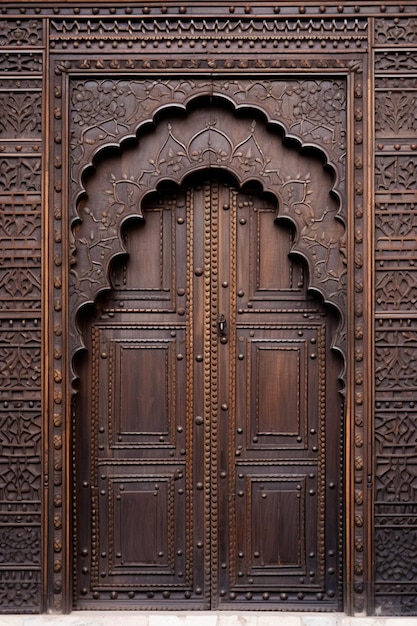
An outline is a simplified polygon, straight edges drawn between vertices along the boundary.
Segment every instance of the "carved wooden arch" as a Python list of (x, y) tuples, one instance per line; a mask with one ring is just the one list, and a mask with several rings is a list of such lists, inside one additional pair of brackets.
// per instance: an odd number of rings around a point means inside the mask
[[(125, 252), (121, 237), (122, 224), (132, 218), (142, 218), (142, 201), (146, 195), (156, 190), (160, 183), (167, 180), (180, 184), (191, 173), (210, 168), (224, 169), (232, 173), (241, 185), (254, 180), (258, 181), (264, 190), (273, 194), (278, 202), (278, 218), (290, 220), (295, 227), (296, 234), (292, 250), (306, 261), (309, 271), (308, 288), (320, 294), (325, 303), (333, 305), (339, 313), (340, 325), (333, 346), (345, 356), (345, 310), (346, 294), (345, 229), (340, 217), (340, 201), (335, 185), (338, 176), (329, 164), (324, 151), (317, 149), (318, 159), (305, 159), (302, 138), (282, 136), (282, 126), (277, 119), (271, 122), (261, 110), (252, 106), (237, 114), (237, 107), (228, 99), (219, 97), (200, 108), (201, 100), (197, 96), (188, 100), (186, 107), (174, 105), (153, 115), (152, 128), (141, 126), (133, 146), (131, 136), (126, 136), (112, 156), (103, 158), (104, 168), (99, 161), (104, 156), (104, 147), (97, 152), (93, 165), (97, 175), (79, 191), (78, 215), (73, 224), (73, 259), (70, 281), (70, 330), (73, 356), (83, 345), (76, 326), (76, 317), (84, 305), (93, 303), (100, 292), (110, 288), (109, 267), (113, 259)], [(95, 213), (89, 205), (88, 196), (95, 196)]]

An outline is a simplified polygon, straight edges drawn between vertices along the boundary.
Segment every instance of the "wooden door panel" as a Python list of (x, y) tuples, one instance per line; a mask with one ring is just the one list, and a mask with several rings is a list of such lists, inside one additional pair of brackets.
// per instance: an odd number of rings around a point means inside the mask
[(183, 423), (185, 407), (184, 403), (186, 379), (185, 362), (177, 357), (184, 343), (184, 328), (171, 325), (166, 329), (149, 327), (145, 328), (136, 324), (127, 324), (122, 327), (115, 325), (96, 325), (97, 350), (93, 349), (93, 358), (98, 371), (98, 378), (93, 389), (93, 398), (99, 398), (98, 413), (108, 423), (107, 436), (103, 438), (103, 449), (106, 455), (111, 449), (125, 451), (130, 448), (147, 447), (157, 449), (176, 448), (176, 439), (179, 435), (176, 426)]
[[(246, 486), (245, 495), (247, 500), (248, 536), (245, 554), (247, 554), (247, 571), (249, 577), (260, 576), (264, 582), (266, 577), (273, 577), (272, 586), (277, 587), (289, 582), (286, 576), (304, 575), (306, 559), (305, 533), (306, 519), (306, 476), (302, 474), (291, 475), (283, 469), (282, 474), (273, 473), (266, 476), (251, 473), (245, 476)], [(267, 584), (271, 586), (271, 579)]]
[(285, 454), (289, 449), (291, 455), (295, 450), (311, 456), (311, 447), (318, 441), (311, 433), (312, 429), (317, 433), (320, 405), (319, 378), (323, 386), (323, 367), (325, 360), (322, 325), (305, 326), (293, 322), (282, 326), (238, 328), (238, 357), (236, 366), (238, 386), (236, 393), (236, 413), (237, 425), (246, 431), (246, 444), (241, 454), (245, 456), (245, 451), (254, 451), (281, 450), (280, 455)]
[[(118, 436), (139, 434), (150, 435), (168, 436), (172, 430), (170, 426), (171, 404), (170, 400), (174, 395), (170, 386), (171, 380), (170, 376), (171, 346), (162, 344), (158, 341), (153, 343), (146, 340), (146, 343), (120, 344), (116, 346), (114, 376), (115, 393), (115, 413), (118, 417), (117, 422), (117, 428)], [(135, 378), (129, 377), (129, 372), (135, 372)], [(153, 388), (155, 393), (149, 393)]]
[(98, 302), (95, 317), (83, 323), (88, 351), (78, 402), (77, 439), (77, 544), (78, 556), (76, 582), (77, 606), (81, 608), (165, 607), (180, 602), (192, 608), (207, 607), (205, 555), (204, 492), (194, 485), (202, 475), (203, 455), (193, 453), (194, 448), (204, 449), (200, 426), (193, 420), (201, 404), (201, 392), (192, 393), (194, 359), (187, 348), (191, 335), (187, 288), (193, 275), (187, 267), (191, 248), (191, 220), (187, 219), (185, 195), (170, 185), (144, 203), (145, 222), (133, 221), (126, 225), (123, 235), (128, 257), (119, 260), (111, 269), (113, 291)]
[(98, 516), (91, 521), (98, 523), (100, 530), (97, 547), (100, 558), (92, 561), (92, 579), (101, 591), (112, 590), (122, 585), (135, 590), (150, 588), (157, 589), (162, 585), (177, 585), (183, 588), (185, 582), (184, 575), (187, 556), (187, 543), (183, 525), (181, 521), (185, 516), (185, 469), (184, 464), (165, 464), (130, 465), (122, 469), (113, 465), (100, 464), (100, 489), (101, 495), (98, 499)]
[(261, 466), (249, 466), (244, 462), (236, 464), (235, 523), (230, 534), (230, 570), (221, 574), (221, 585), (229, 590), (223, 604), (230, 607), (230, 600), (236, 601), (249, 599), (261, 601), (267, 599), (275, 603), (282, 600), (281, 593), (285, 592), (293, 604), (297, 604), (297, 594), (303, 594), (303, 602), (301, 606), (314, 604), (316, 594), (323, 590), (325, 561), (325, 529), (316, 494), (323, 496), (316, 467), (308, 463), (295, 465), (284, 462)]
[(112, 286), (120, 293), (125, 310), (131, 301), (143, 312), (147, 310), (161, 311), (161, 309), (171, 311), (175, 310), (177, 303), (176, 285), (180, 284), (184, 286), (186, 269), (182, 256), (177, 259), (177, 250), (182, 254), (185, 248), (186, 229), (177, 227), (182, 225), (185, 218), (185, 205), (184, 194), (177, 193), (171, 189), (167, 192), (163, 191), (155, 197), (145, 199), (143, 209), (146, 220), (132, 220), (125, 226), (123, 234), (124, 245), (129, 254), (125, 259), (112, 266), (111, 271)]
[(276, 219), (278, 212), (277, 201), (270, 196), (263, 196), (255, 189), (249, 189), (248, 194), (239, 194), (237, 201), (237, 281), (239, 302), (240, 306), (249, 304), (253, 306), (265, 308), (271, 300), (281, 300), (285, 298), (304, 297), (303, 282), (303, 269), (300, 263), (295, 263), (289, 256), (293, 240), (291, 229), (276, 225)]
[[(230, 310), (231, 329), (227, 336), (231, 352), (229, 360), (219, 359), (220, 377), (230, 382), (229, 429), (221, 424), (220, 459), (228, 457), (228, 480), (219, 479), (221, 509), (219, 528), (220, 562), (218, 607), (246, 607), (250, 604), (312, 608), (320, 598), (324, 605), (336, 607), (334, 568), (326, 572), (326, 546), (336, 554), (339, 539), (334, 510), (326, 502), (326, 447), (331, 444), (326, 438), (326, 413), (332, 410), (326, 388), (336, 369), (330, 376), (326, 364), (330, 359), (325, 310), (307, 294), (302, 269), (289, 259), (292, 242), (291, 232), (276, 225), (276, 203), (268, 196), (247, 188), (246, 192), (231, 192), (230, 210), (221, 214), (220, 225), (236, 243), (236, 257), (230, 256), (230, 276), (236, 276), (236, 298), (231, 297)], [(336, 426), (331, 433), (333, 438), (338, 431)], [(230, 254), (226, 246), (223, 254)]]

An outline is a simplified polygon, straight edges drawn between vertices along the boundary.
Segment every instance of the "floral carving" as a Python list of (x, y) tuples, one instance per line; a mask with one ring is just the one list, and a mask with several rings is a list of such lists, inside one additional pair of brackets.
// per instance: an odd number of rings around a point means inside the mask
[(22, 20), (12, 21), (4, 20), (0, 21), (0, 46), (4, 47), (8, 46), (37, 45), (41, 45), (43, 32), (42, 27), (42, 21), (32, 19), (30, 20)]
[(280, 137), (270, 133), (264, 124), (247, 115), (236, 123), (233, 114), (213, 105), (208, 109), (205, 121), (191, 110), (187, 117), (187, 125), (175, 120), (155, 124), (153, 132), (139, 139), (138, 147), (130, 149), (123, 159), (112, 160), (112, 170), (107, 172), (107, 166), (98, 169), (97, 182), (86, 190), (97, 199), (95, 213), (89, 204), (86, 196), (79, 205), (79, 218), (74, 225), (75, 249), (71, 295), (73, 310), (94, 299), (96, 294), (109, 284), (106, 272), (110, 259), (123, 250), (120, 238), (120, 223), (129, 216), (141, 216), (141, 202), (146, 193), (156, 188), (159, 181), (168, 179), (179, 182), (189, 173), (204, 168), (221, 167), (233, 172), (241, 184), (250, 179), (260, 180), (264, 188), (278, 196), (279, 215), (288, 218), (296, 225), (298, 234), (293, 250), (298, 252), (310, 262), (310, 283), (343, 312), (345, 295), (344, 227), (337, 217), (339, 206), (332, 188), (332, 178), (325, 172), (322, 162), (299, 159), (297, 150), (284, 147)]
[(300, 141), (320, 146), (325, 152), (338, 173), (341, 192), (343, 187), (345, 164), (346, 93), (344, 81), (298, 80), (203, 80), (133, 80), (91, 79), (87, 81), (74, 81), (71, 96), (73, 112), (72, 142), (73, 177), (79, 179), (79, 165), (90, 161), (99, 147), (110, 142), (118, 143), (125, 137), (134, 136), (140, 124), (149, 120), (165, 105), (175, 105), (182, 109), (192, 100), (207, 95), (231, 99), (237, 107), (251, 105), (264, 111), (275, 124), (285, 128), (287, 134), (294, 136)]
[(376, 277), (375, 296), (378, 310), (386, 311), (391, 310), (395, 311), (402, 310), (413, 310), (417, 302), (417, 279), (415, 272), (402, 270), (389, 270), (385, 269), (384, 271), (376, 271)]
[(375, 33), (376, 41), (380, 44), (413, 44), (417, 43), (417, 18), (413, 17), (408, 18), (397, 19), (377, 19), (375, 22)]
[(41, 163), (40, 158), (16, 158), (11, 157), (0, 159), (0, 191), (40, 191)]
[(408, 93), (403, 90), (398, 92), (377, 92), (376, 97), (376, 109), (377, 113), (375, 126), (377, 135), (382, 133), (385, 136), (404, 134), (409, 134), (417, 131), (417, 122), (415, 114), (417, 103), (417, 96), (412, 93)]
[(19, 137), (24, 134), (27, 137), (41, 137), (41, 97), (39, 93), (24, 92), (0, 93), (0, 110), (8, 111), (8, 116), (0, 116), (0, 134), (3, 139), (7, 137)]
[(377, 156), (376, 161), (376, 168), (375, 177), (377, 190), (404, 190), (415, 189), (417, 185), (417, 165), (415, 159), (405, 156)]

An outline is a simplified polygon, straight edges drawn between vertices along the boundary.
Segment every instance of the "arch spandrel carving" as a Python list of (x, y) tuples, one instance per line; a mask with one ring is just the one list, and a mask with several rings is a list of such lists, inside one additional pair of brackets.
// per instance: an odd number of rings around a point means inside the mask
[[(337, 178), (336, 186), (343, 197), (345, 182), (346, 131), (346, 81), (341, 78), (284, 78), (266, 79), (259, 77), (252, 79), (138, 79), (122, 78), (118, 79), (102, 78), (74, 81), (71, 90), (72, 115), (71, 120), (71, 175), (74, 182), (71, 206), (75, 207), (82, 183), (83, 171), (93, 163), (94, 157), (102, 148), (111, 145), (116, 147), (129, 138), (134, 139), (162, 110), (176, 108), (185, 112), (188, 105), (197, 97), (220, 98), (229, 101), (236, 110), (253, 109), (263, 114), (268, 123), (276, 126), (287, 137), (298, 141), (300, 145), (317, 147), (325, 154), (327, 162), (333, 167)], [(344, 219), (345, 209), (341, 201), (340, 214)]]
[[(337, 308), (342, 318), (335, 346), (344, 354), (345, 273), (345, 229), (339, 217), (340, 203), (334, 185), (336, 177), (327, 166), (324, 153), (307, 157), (299, 142), (288, 142), (266, 123), (263, 117), (253, 111), (244, 114), (231, 110), (230, 104), (219, 101), (209, 106), (191, 107), (181, 114), (175, 110), (156, 119), (152, 128), (144, 131), (135, 142), (106, 156), (96, 164), (96, 174), (86, 185), (86, 190), (78, 206), (79, 217), (74, 221), (74, 254), (71, 272), (70, 291), (71, 310), (77, 313), (83, 305), (93, 302), (100, 292), (110, 287), (108, 271), (112, 259), (125, 252), (121, 239), (121, 228), (124, 221), (134, 217), (143, 218), (141, 207), (143, 198), (165, 180), (181, 183), (185, 177), (196, 171), (212, 168), (224, 169), (234, 174), (241, 185), (251, 180), (259, 180), (264, 190), (274, 194), (278, 201), (278, 219), (285, 218), (295, 224), (296, 236), (292, 251), (305, 259), (309, 269), (309, 288), (321, 294), (324, 300)], [(75, 326), (71, 329), (73, 352), (81, 347), (81, 340)], [(95, 197), (94, 210), (89, 206), (88, 197)], [(71, 323), (76, 324), (74, 314)]]

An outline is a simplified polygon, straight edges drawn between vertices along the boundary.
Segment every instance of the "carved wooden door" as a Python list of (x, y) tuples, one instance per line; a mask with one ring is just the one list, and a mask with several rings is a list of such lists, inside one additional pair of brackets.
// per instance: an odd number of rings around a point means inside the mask
[(112, 268), (112, 293), (97, 303), (95, 315), (80, 318), (88, 354), (77, 366), (81, 381), (76, 410), (75, 570), (74, 597), (77, 608), (249, 608), (341, 609), (340, 457), (340, 406), (337, 388), (338, 363), (330, 349), (336, 319), (307, 292), (303, 267), (290, 258), (292, 232), (276, 222), (277, 201), (256, 186), (240, 189), (224, 174), (205, 171), (178, 186), (170, 182), (145, 200), (144, 221), (127, 223), (123, 236), (129, 256)]

